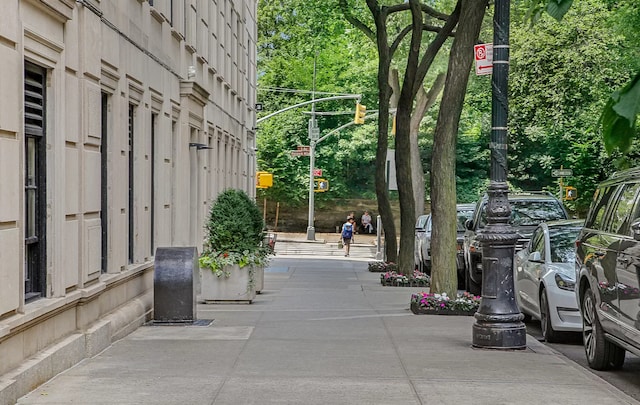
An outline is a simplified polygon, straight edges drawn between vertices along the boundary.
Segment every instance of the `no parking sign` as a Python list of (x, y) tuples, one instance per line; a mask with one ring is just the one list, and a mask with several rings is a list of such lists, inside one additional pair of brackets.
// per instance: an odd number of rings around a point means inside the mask
[(475, 71), (477, 75), (483, 75), (492, 74), (493, 66), (493, 44), (479, 44), (474, 46)]

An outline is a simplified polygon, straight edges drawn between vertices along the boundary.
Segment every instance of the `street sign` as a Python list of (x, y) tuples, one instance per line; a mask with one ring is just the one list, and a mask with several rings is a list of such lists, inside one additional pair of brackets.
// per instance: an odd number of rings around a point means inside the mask
[(256, 103), (255, 106), (255, 110), (258, 111), (263, 111), (263, 104), (261, 103)]
[(552, 172), (552, 177), (571, 177), (573, 174), (572, 169), (553, 169)]
[(290, 151), (291, 156), (293, 157), (306, 156), (310, 156), (310, 151), (308, 150), (292, 150), (294, 151)]
[(322, 175), (322, 169), (317, 169), (317, 168), (313, 170), (313, 176), (316, 177), (321, 177)]
[(474, 46), (474, 51), (475, 67), (476, 75), (485, 75), (492, 74), (493, 66), (493, 44), (479, 44)]
[(298, 145), (297, 148), (298, 151), (309, 151), (310, 153), (310, 146), (308, 146)]
[(314, 140), (318, 140), (319, 138), (320, 132), (319, 127), (314, 127), (309, 129), (309, 135), (310, 139)]

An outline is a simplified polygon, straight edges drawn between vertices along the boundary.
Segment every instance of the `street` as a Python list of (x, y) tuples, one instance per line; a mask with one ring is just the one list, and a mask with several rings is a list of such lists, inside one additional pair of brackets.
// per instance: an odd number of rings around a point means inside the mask
[[(640, 401), (640, 358), (631, 353), (627, 352), (625, 362), (623, 368), (619, 370), (607, 371), (597, 371), (590, 368), (587, 363), (582, 342), (582, 335), (578, 333), (567, 333), (562, 343), (548, 343), (544, 342), (545, 345), (562, 354), (566, 357), (624, 392), (635, 399)], [(533, 320), (526, 324), (527, 328), (527, 333), (542, 342), (542, 335), (539, 321)]]

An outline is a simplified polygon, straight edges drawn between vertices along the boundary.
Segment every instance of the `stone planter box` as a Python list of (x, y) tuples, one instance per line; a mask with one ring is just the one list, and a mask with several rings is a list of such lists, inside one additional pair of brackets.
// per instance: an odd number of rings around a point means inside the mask
[(264, 266), (255, 266), (254, 269), (254, 277), (255, 283), (254, 281), (255, 289), (257, 294), (260, 294), (264, 288), (264, 274), (265, 270)]
[(228, 269), (224, 270), (231, 272), (229, 277), (222, 276), (218, 277), (208, 268), (200, 268), (201, 280), (201, 298), (207, 303), (221, 303), (242, 302), (251, 304), (256, 295), (255, 284), (255, 279), (251, 280), (254, 276), (254, 271), (252, 267), (248, 266), (241, 268), (237, 265), (233, 265)]
[(394, 280), (385, 280), (385, 279), (381, 277), (381, 283), (383, 286), (404, 287), (429, 287), (430, 283), (428, 282), (412, 280), (406, 283), (398, 283)]
[(432, 309), (420, 308), (419, 303), (412, 302), (410, 306), (411, 310), (414, 314), (423, 315), (443, 315), (466, 316), (472, 316), (477, 311), (476, 309), (468, 311), (453, 310), (447, 309)]

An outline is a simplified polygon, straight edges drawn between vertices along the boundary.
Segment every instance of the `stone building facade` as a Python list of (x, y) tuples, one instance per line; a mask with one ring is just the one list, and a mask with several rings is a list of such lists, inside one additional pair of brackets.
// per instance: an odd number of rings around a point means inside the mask
[(153, 301), (153, 269), (155, 248), (165, 246), (196, 246), (201, 252), (204, 224), (210, 203), (223, 189), (236, 188), (255, 196), (256, 0), (3, 0), (0, 16), (0, 248), (0, 403), (10, 403), (57, 373), (98, 352), (150, 319)]

